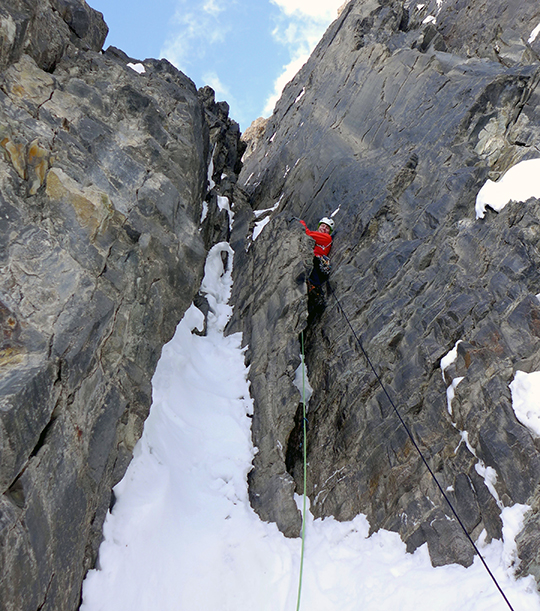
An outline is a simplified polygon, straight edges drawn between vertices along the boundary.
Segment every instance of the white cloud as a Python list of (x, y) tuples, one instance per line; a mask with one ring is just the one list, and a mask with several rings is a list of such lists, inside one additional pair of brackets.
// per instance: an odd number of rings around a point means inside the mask
[[(227, 8), (221, 0), (207, 0), (202, 5), (194, 7), (190, 2), (190, 8), (186, 8), (186, 0), (181, 0), (172, 21), (174, 33), (167, 38), (159, 54), (166, 58), (178, 68), (185, 72), (189, 72), (189, 67), (195, 58), (201, 58), (207, 55), (210, 46), (225, 40), (230, 28), (219, 20), (218, 15)], [(201, 40), (205, 40), (205, 44), (201, 44)]]
[(279, 77), (275, 80), (273, 92), (266, 101), (263, 113), (266, 117), (271, 113), (285, 86), (295, 75), (307, 60), (313, 50), (330, 24), (337, 16), (337, 11), (343, 4), (344, 0), (269, 0), (281, 10), (281, 14), (272, 33), (275, 40), (287, 48), (291, 59), (284, 67)]
[(287, 15), (297, 14), (326, 21), (331, 21), (336, 17), (337, 11), (343, 4), (344, 0), (271, 0), (272, 3), (276, 5)]
[(218, 0), (207, 0), (202, 7), (204, 11), (210, 14), (215, 15), (219, 14), (225, 10), (225, 8), (222, 4), (218, 4)]
[(263, 116), (269, 116), (272, 112), (275, 105), (279, 99), (286, 84), (293, 79), (296, 74), (305, 63), (309, 57), (309, 54), (305, 54), (293, 60), (285, 66), (282, 74), (278, 77), (274, 83), (274, 91), (267, 100), (263, 112)]
[[(224, 73), (222, 58), (229, 53), (229, 43), (249, 26), (253, 0), (177, 0), (176, 13), (169, 24), (169, 34), (160, 51), (161, 57), (165, 57), (178, 68), (193, 78), (198, 86), (209, 84), (216, 92), (216, 99), (226, 99), (231, 107), (231, 115), (241, 123), (252, 121), (252, 111), (246, 111), (246, 101), (238, 94), (235, 98), (223, 83), (231, 80), (229, 74)], [(271, 93), (266, 100), (256, 102), (259, 114), (262, 106), (265, 116), (270, 114), (286, 83), (290, 81), (305, 62), (328, 26), (337, 16), (337, 11), (343, 4), (344, 0), (257, 0), (264, 5), (268, 15), (267, 26), (275, 44), (281, 47), (271, 60), (259, 67), (279, 76), (274, 81)], [(258, 56), (259, 49), (246, 47), (245, 51)], [(281, 70), (275, 66), (277, 56), (283, 58)], [(261, 40), (261, 50), (269, 48), (267, 40)]]

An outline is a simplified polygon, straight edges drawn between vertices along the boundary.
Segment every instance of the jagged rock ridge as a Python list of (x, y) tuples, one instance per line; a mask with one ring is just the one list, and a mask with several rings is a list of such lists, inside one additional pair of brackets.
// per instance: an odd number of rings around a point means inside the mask
[[(298, 334), (306, 324), (300, 313), (305, 295), (279, 290), (299, 277), (297, 269), (282, 267), (276, 254), (266, 266), (256, 260), (275, 243), (289, 247), (303, 239), (301, 227), (284, 222), (294, 214), (313, 226), (318, 218), (335, 212), (337, 226), (330, 283), (430, 464), (474, 538), (485, 529), (489, 538), (501, 536), (500, 508), (475, 467), (480, 460), (498, 473), (496, 488), (501, 504), (528, 503), (533, 506), (520, 540), (521, 570), (540, 576), (538, 549), (540, 441), (514, 418), (508, 385), (517, 369), (528, 372), (540, 369), (539, 300), (540, 286), (538, 238), (540, 202), (531, 199), (475, 221), (475, 196), (488, 177), (495, 179), (520, 160), (540, 156), (539, 42), (530, 35), (540, 21), (540, 7), (533, 0), (510, 7), (507, 3), (476, 1), (415, 2), (351, 0), (325, 35), (308, 62), (286, 88), (260, 138), (251, 144), (239, 181), (253, 207), (262, 210), (280, 203), (271, 221), (247, 253), (249, 275), (236, 271), (234, 328), (244, 330), (255, 403), (254, 442), (259, 449), (250, 478), (250, 499), (262, 518), (275, 521), (286, 534), (297, 534), (299, 521), (291, 493), (302, 486), (301, 454), (293, 447), (299, 395), (293, 391), (291, 373), (299, 363)], [(373, 530), (385, 528), (398, 531), (411, 551), (427, 541), (433, 564), (473, 562), (473, 550), (456, 523), (369, 369), (331, 294), (324, 315), (307, 330), (307, 363), (314, 394), (310, 400), (308, 442), (308, 490), (314, 516), (332, 515), (343, 521), (365, 512)], [(458, 360), (443, 378), (439, 360), (459, 341)], [(291, 332), (267, 334), (265, 351), (259, 347), (261, 319)], [(277, 288), (254, 302), (248, 289), (257, 274), (257, 285)], [(449, 414), (445, 390), (456, 376), (462, 377)], [(267, 354), (282, 354), (283, 363), (269, 369)], [(467, 431), (472, 453), (461, 437)]]

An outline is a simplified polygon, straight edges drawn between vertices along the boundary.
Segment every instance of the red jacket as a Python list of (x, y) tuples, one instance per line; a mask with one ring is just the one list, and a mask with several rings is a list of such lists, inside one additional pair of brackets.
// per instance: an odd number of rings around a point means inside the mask
[(317, 231), (312, 231), (308, 229), (306, 223), (300, 219), (300, 223), (305, 227), (306, 234), (314, 239), (316, 243), (314, 249), (314, 256), (321, 256), (323, 255), (328, 256), (330, 252), (332, 243), (332, 238), (330, 234), (325, 233)]

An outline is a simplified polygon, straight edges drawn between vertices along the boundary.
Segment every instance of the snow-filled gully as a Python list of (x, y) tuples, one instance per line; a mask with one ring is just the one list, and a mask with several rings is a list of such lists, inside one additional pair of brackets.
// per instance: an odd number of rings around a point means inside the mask
[[(301, 539), (286, 539), (273, 524), (262, 522), (249, 506), (247, 477), (255, 451), (251, 441), (251, 416), (253, 408), (240, 333), (227, 336), (222, 333), (233, 309), (228, 303), (232, 284), (233, 251), (223, 242), (209, 251), (201, 291), (206, 294), (210, 307), (206, 337), (191, 332), (203, 328), (204, 316), (193, 304), (186, 312), (172, 340), (165, 346), (153, 379), (153, 404), (131, 464), (122, 481), (115, 488), (116, 502), (105, 522), (97, 569), (90, 571), (83, 585), (82, 611), (283, 611), (296, 608)], [(348, 522), (339, 522), (331, 517), (315, 520), (308, 511), (307, 522), (302, 608), (311, 611), (488, 611), (508, 608), (477, 557), (469, 569), (458, 565), (432, 568), (426, 544), (409, 555), (398, 534), (381, 530), (368, 537), (369, 525), (363, 514)], [(477, 544), (516, 611), (540, 611), (540, 600), (533, 577), (515, 580), (511, 567), (515, 552), (514, 538), (521, 526), (516, 507), (502, 510), (504, 540), (486, 544), (481, 535)], [(531, 421), (528, 390), (539, 379), (516, 377), (514, 393), (524, 407), (520, 408)], [(494, 489), (495, 475), (480, 465), (487, 486)], [(440, 364), (444, 371), (454, 357), (453, 353)], [(229, 253), (227, 270), (223, 268), (222, 252)], [(450, 415), (452, 397), (447, 394)], [(461, 438), (468, 443), (464, 430)]]

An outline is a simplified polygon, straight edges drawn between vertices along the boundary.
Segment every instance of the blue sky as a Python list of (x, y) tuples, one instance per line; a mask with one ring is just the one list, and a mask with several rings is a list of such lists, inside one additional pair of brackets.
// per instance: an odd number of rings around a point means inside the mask
[(208, 84), (214, 88), (217, 100), (226, 100), (231, 107), (230, 116), (240, 123), (243, 132), (256, 117), (269, 115), (283, 86), (297, 72), (328, 26), (337, 16), (337, 10), (346, 0), (89, 0), (90, 6), (102, 12), (110, 30), (104, 46), (114, 45), (136, 59), (165, 57), (194, 80), (198, 87)]

